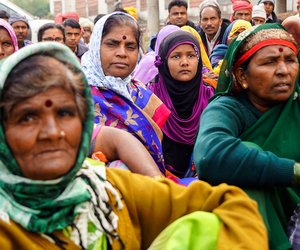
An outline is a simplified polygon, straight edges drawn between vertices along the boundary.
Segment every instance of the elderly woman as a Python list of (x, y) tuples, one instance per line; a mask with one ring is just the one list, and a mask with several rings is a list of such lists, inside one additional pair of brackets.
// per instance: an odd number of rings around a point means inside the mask
[(19, 49), (18, 48), (17, 38), (14, 31), (12, 27), (9, 23), (2, 19), (0, 19), (0, 60), (7, 57)]
[(160, 128), (164, 124), (170, 113), (164, 104), (149, 90), (141, 83), (131, 78), (131, 74), (136, 66), (139, 54), (140, 38), (140, 31), (135, 19), (131, 16), (122, 12), (115, 12), (101, 18), (95, 25), (91, 38), (89, 50), (82, 58), (83, 69), (88, 79), (89, 84), (91, 87), (95, 105), (95, 116), (94, 120), (95, 124), (100, 124), (108, 126), (120, 128), (129, 132), (136, 136), (144, 145), (152, 156), (162, 173), (165, 173), (165, 168), (161, 145), (162, 133)]
[(299, 133), (300, 119), (299, 114), (300, 110), (299, 89), (296, 83), (299, 66), (297, 59), (297, 45), (291, 34), (285, 31), (281, 24), (264, 24), (259, 26), (255, 26), (243, 32), (230, 45), (224, 60), (215, 97), (209, 104), (202, 115), (199, 132), (196, 140), (194, 154), (196, 167), (200, 178), (212, 184), (216, 184), (224, 182), (246, 188), (251, 196), (258, 201), (260, 210), (269, 231), (270, 249), (289, 249), (290, 245), (285, 232), (289, 218), (300, 199), (299, 190), (294, 187), (300, 184), (300, 156), (299, 152), (300, 146)]
[[(95, 162), (85, 160), (93, 128), (93, 103), (86, 79), (74, 54), (64, 46), (57, 43), (45, 42), (28, 46), (14, 54), (0, 65), (1, 107), (0, 160), (0, 244), (2, 249), (147, 249), (153, 242), (154, 246), (161, 246), (162, 241), (153, 241), (159, 234), (172, 236), (168, 230), (161, 232), (171, 223), (179, 218), (183, 220), (185, 215), (194, 217), (189, 224), (184, 224), (184, 229), (189, 228), (191, 224), (198, 233), (189, 244), (197, 243), (215, 248), (236, 247), (247, 249), (267, 249), (265, 228), (258, 213), (256, 204), (245, 195), (240, 189), (223, 184), (217, 187), (213, 187), (199, 180), (187, 188), (166, 180), (159, 181), (118, 169), (108, 169)], [(183, 236), (181, 243), (185, 244), (190, 237)], [(196, 226), (202, 219), (204, 223), (202, 229)], [(131, 157), (137, 153), (127, 150)]]

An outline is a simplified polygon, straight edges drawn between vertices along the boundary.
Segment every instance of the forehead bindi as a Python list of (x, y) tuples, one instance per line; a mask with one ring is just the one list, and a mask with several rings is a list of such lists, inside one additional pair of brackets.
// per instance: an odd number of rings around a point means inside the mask
[(136, 36), (132, 29), (133, 28), (121, 26), (123, 27), (114, 27), (104, 38), (103, 36), (103, 41), (108, 40), (112, 40), (122, 42), (120, 41), (133, 42), (137, 43)]

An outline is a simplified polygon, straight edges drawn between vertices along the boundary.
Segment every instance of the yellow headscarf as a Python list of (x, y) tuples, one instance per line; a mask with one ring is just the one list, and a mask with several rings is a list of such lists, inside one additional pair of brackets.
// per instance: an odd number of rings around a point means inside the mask
[(137, 11), (135, 7), (125, 7), (124, 10), (128, 12), (127, 13), (133, 17), (137, 20), (138, 20)]
[(202, 62), (204, 66), (210, 70), (212, 70), (212, 67), (207, 54), (206, 52), (201, 38), (197, 31), (193, 28), (189, 26), (182, 26), (181, 29), (190, 33), (195, 36), (198, 41), (200, 46), (201, 56)]

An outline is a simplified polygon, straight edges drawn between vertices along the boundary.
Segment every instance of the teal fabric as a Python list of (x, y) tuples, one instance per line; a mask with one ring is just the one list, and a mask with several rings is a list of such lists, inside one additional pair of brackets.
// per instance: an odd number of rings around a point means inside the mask
[[(77, 173), (82, 166), (88, 152), (90, 140), (93, 128), (93, 102), (91, 96), (90, 89), (84, 76), (83, 81), (85, 87), (83, 95), (86, 101), (87, 111), (83, 127), (81, 142), (76, 162), (71, 171), (63, 177), (55, 180), (43, 181), (36, 181), (23, 177), (20, 169), (6, 142), (2, 122), (0, 128), (0, 210), (5, 212), (16, 222), (20, 224), (26, 229), (30, 231), (46, 233), (52, 232), (58, 229), (62, 229), (72, 223), (76, 214), (74, 210), (75, 206), (90, 199), (90, 194), (86, 188), (86, 184), (84, 180), (80, 178), (75, 178)], [(6, 59), (1, 61), (0, 68), (0, 91), (2, 95), (3, 86), (8, 75), (18, 63), (30, 56), (40, 54), (46, 54), (60, 60), (71, 64), (80, 71), (81, 67), (77, 59), (72, 51), (64, 45), (51, 42), (43, 42), (28, 46), (11, 55)]]
[(187, 215), (182, 217), (171, 224), (161, 232), (148, 249), (149, 250), (197, 250), (201, 249), (210, 250), (215, 250), (217, 247), (218, 237), (221, 225), (219, 218), (213, 213), (199, 211)]

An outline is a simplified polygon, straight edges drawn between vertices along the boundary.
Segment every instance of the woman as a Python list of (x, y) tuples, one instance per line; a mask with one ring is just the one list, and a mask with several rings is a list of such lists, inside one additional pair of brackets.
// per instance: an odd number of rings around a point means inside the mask
[(18, 46), (17, 39), (15, 33), (13, 29), (9, 23), (2, 19), (0, 19), (0, 60), (7, 57), (13, 53), (18, 50)]
[[(236, 187), (230, 187), (225, 184), (218, 187), (212, 187), (205, 183), (199, 181), (187, 188), (166, 180), (157, 181), (147, 177), (116, 169), (107, 169), (95, 162), (85, 160), (93, 127), (93, 101), (85, 78), (74, 54), (64, 46), (57, 43), (44, 42), (27, 47), (17, 52), (0, 65), (1, 106), (0, 197), (0, 244), (3, 249), (147, 249), (160, 232), (175, 220), (184, 215), (200, 210), (214, 213), (195, 212), (208, 215), (216, 230), (210, 232), (205, 224), (203, 228), (212, 242), (208, 242), (198, 234), (191, 239), (202, 245), (204, 241), (213, 248), (234, 247), (253, 249), (266, 249), (266, 233), (255, 203)], [(127, 151), (132, 157), (135, 152)], [(183, 236), (183, 243), (189, 237)], [(193, 223), (200, 219), (194, 218)]]
[(141, 60), (138, 64), (133, 73), (133, 78), (138, 80), (147, 85), (152, 81), (153, 81), (156, 76), (158, 73), (157, 67), (155, 67), (154, 62), (155, 62), (155, 58), (158, 54), (159, 47), (164, 38), (170, 34), (175, 31), (179, 30), (181, 29), (177, 26), (173, 25), (167, 25), (160, 30), (157, 36), (155, 47), (154, 51), (151, 51), (144, 55)]
[(297, 45), (291, 34), (287, 33), (280, 24), (264, 24), (259, 26), (255, 26), (243, 32), (230, 44), (223, 63), (215, 97), (210, 103), (202, 114), (199, 131), (195, 144), (194, 157), (199, 178), (207, 181), (212, 184), (227, 183), (247, 188), (248, 194), (258, 202), (260, 211), (263, 217), (269, 232), (270, 249), (287, 249), (291, 247), (285, 232), (289, 218), (299, 202), (299, 166), (300, 158), (299, 127), (300, 123), (299, 114), (300, 105), (298, 84), (296, 84), (299, 65), (297, 59)]
[(63, 26), (59, 24), (53, 23), (47, 23), (45, 24), (39, 28), (37, 36), (38, 42), (45, 41), (53, 41), (58, 42), (64, 44), (66, 39), (65, 34), (65, 30)]
[(222, 66), (223, 59), (228, 49), (228, 47), (232, 40), (245, 30), (250, 28), (251, 27), (251, 23), (247, 21), (241, 19), (233, 21), (226, 29), (222, 40), (222, 43), (216, 46), (210, 56), (210, 60), (214, 71), (217, 75), (219, 75), (221, 66)]
[(162, 133), (160, 129), (171, 112), (165, 106), (158, 98), (141, 83), (132, 79), (131, 74), (136, 65), (138, 57), (140, 41), (140, 32), (137, 24), (134, 18), (125, 13), (119, 12), (115, 12), (100, 19), (96, 24), (93, 32), (91, 38), (89, 51), (84, 54), (82, 61), (83, 69), (87, 77), (92, 90), (95, 106), (95, 116), (94, 120), (95, 124), (100, 124), (119, 128), (128, 131), (137, 137), (144, 145), (148, 150), (159, 167), (162, 173), (165, 173), (164, 163), (161, 146)]
[(164, 135), (162, 143), (165, 162), (169, 167), (172, 173), (181, 178), (184, 177), (191, 163), (191, 156), (198, 127), (201, 114), (207, 104), (209, 99), (213, 94), (214, 90), (212, 87), (204, 85), (202, 78), (202, 64), (199, 43), (193, 35), (185, 31), (175, 31), (164, 39), (160, 46), (159, 52), (159, 56), (155, 62), (159, 71), (158, 82), (150, 85), (150, 89), (162, 100), (171, 112), (170, 116), (162, 128)]

